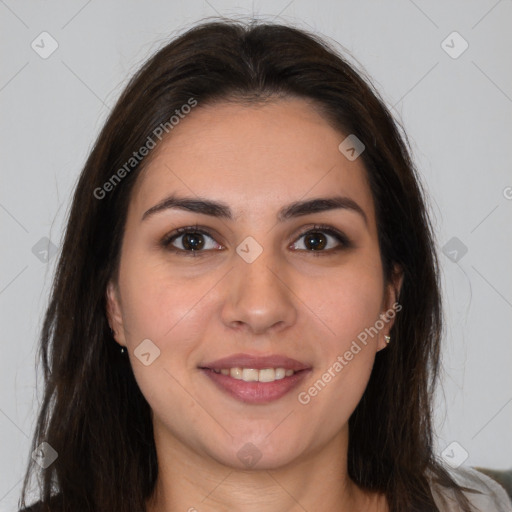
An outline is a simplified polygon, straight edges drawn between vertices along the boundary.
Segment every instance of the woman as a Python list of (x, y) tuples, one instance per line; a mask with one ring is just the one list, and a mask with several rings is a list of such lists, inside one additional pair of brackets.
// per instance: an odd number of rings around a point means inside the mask
[(403, 138), (375, 90), (332, 49), (312, 35), (284, 26), (218, 22), (197, 26), (163, 48), (133, 77), (110, 115), (85, 166), (76, 190), (40, 343), (47, 386), (34, 439), (34, 456), (25, 478), (23, 506), (32, 473), (40, 472), (39, 510), (64, 511), (339, 511), (389, 511), (508, 510), (503, 489), (473, 470), (448, 471), (434, 455), (431, 408), (438, 367), (442, 321), (437, 262), (431, 228), (420, 184)]

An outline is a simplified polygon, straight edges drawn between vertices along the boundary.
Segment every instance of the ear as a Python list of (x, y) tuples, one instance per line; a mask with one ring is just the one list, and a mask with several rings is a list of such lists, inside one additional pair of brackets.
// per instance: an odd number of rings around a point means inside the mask
[(126, 346), (125, 334), (122, 314), (122, 310), (119, 295), (119, 291), (117, 286), (111, 279), (107, 286), (106, 294), (107, 316), (110, 326), (113, 331), (113, 335), (116, 342), (122, 346)]
[[(403, 271), (400, 266), (396, 265), (395, 264), (390, 281), (386, 287), (380, 318), (384, 324), (383, 328), (379, 330), (378, 345), (378, 350), (381, 350), (387, 346), (386, 340), (385, 336), (389, 336), (396, 317), (403, 306), (397, 302), (403, 282)], [(390, 343), (394, 342), (391, 338)]]

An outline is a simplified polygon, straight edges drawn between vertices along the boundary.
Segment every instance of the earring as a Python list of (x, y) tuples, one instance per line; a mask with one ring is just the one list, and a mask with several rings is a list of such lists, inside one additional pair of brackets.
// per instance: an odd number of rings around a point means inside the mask
[[(124, 346), (121, 346), (120, 348), (120, 352), (123, 356), (125, 354), (125, 350), (126, 351)], [(115, 332), (112, 328), (111, 326), (110, 329), (112, 337), (115, 337)]]
[(384, 336), (386, 344), (388, 345), (390, 343), (391, 337), (387, 335)]

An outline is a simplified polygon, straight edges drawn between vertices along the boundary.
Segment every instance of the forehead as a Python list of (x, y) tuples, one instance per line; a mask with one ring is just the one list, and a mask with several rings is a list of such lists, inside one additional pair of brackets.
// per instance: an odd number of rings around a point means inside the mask
[(181, 195), (207, 197), (229, 203), (236, 218), (276, 213), (285, 203), (304, 199), (342, 194), (358, 202), (372, 222), (374, 217), (373, 202), (364, 165), (361, 158), (350, 162), (337, 148), (347, 135), (333, 128), (308, 101), (300, 99), (281, 99), (267, 103), (248, 106), (230, 102), (198, 107), (175, 126), (170, 134), (153, 151), (152, 159), (138, 179), (132, 197), (130, 208), (140, 214), (173, 192)]

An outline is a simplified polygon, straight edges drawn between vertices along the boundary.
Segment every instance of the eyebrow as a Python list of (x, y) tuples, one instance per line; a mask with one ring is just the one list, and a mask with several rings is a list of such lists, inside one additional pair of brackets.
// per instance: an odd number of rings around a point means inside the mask
[[(337, 209), (343, 209), (355, 212), (362, 217), (366, 225), (368, 225), (368, 219), (363, 209), (355, 201), (350, 198), (342, 196), (336, 196), (325, 198), (317, 198), (309, 200), (293, 202), (279, 210), (277, 217), (278, 221), (283, 221), (310, 214)], [(174, 208), (211, 216), (229, 220), (234, 220), (233, 214), (229, 206), (224, 203), (202, 198), (179, 197), (175, 195), (171, 195), (146, 211), (143, 215), (141, 221), (143, 221), (158, 213)]]

